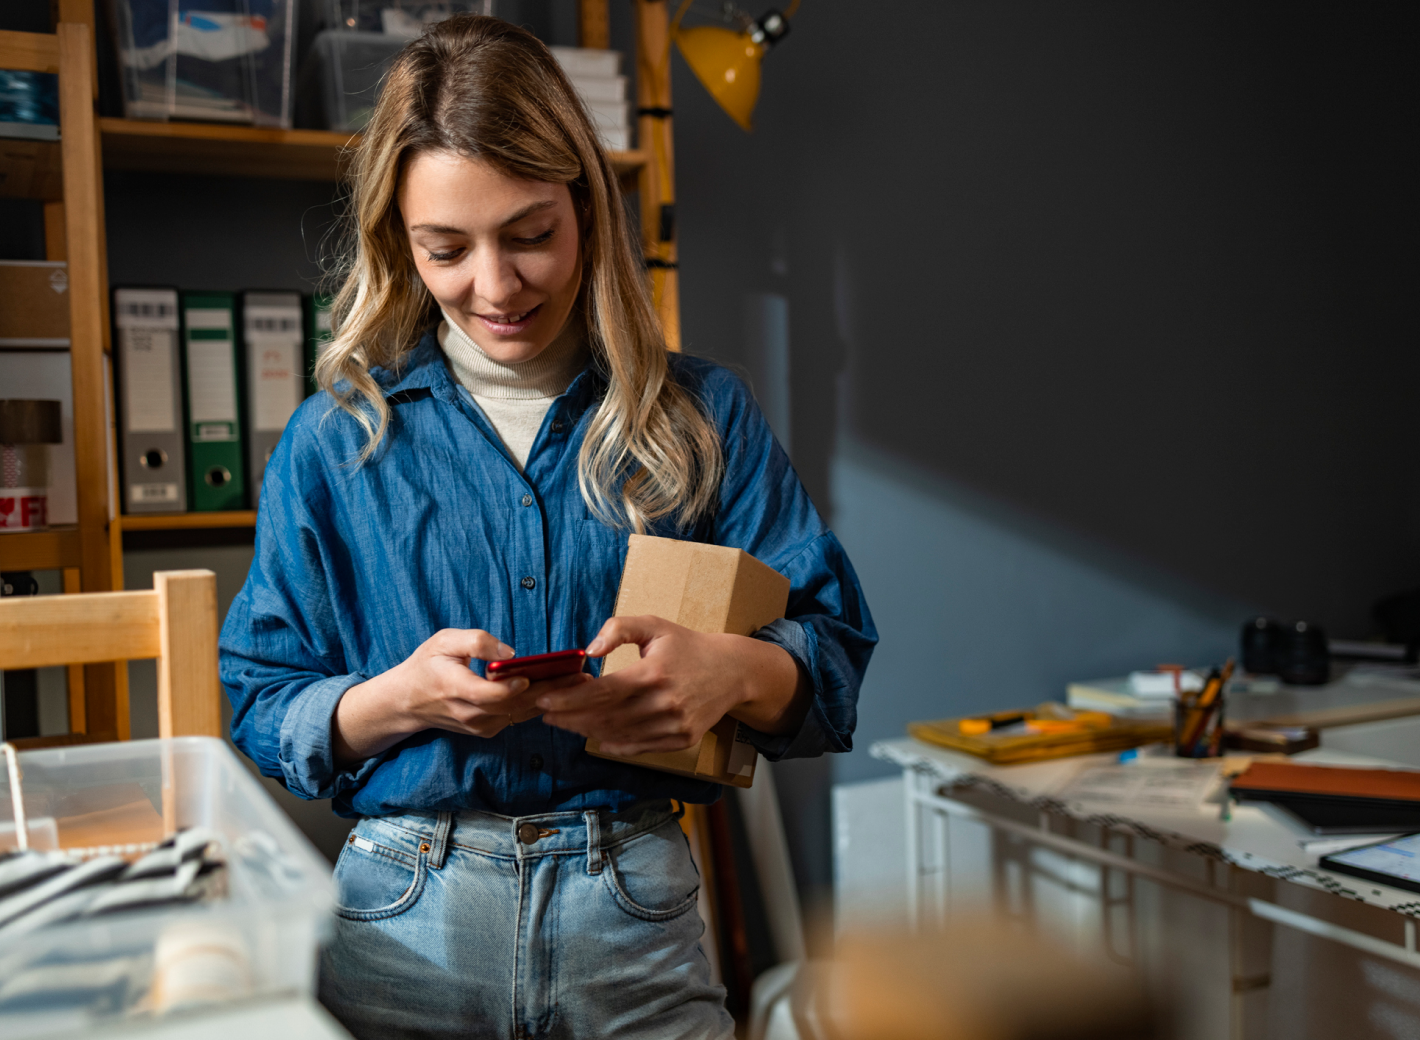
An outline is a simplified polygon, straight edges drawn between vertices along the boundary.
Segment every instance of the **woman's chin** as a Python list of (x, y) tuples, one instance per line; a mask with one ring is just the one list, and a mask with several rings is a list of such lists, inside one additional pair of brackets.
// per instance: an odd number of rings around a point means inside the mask
[(541, 354), (549, 344), (540, 340), (516, 340), (504, 339), (500, 337), (490, 342), (476, 341), (478, 345), (489, 358), (501, 364), (508, 365), (518, 364), (532, 360)]

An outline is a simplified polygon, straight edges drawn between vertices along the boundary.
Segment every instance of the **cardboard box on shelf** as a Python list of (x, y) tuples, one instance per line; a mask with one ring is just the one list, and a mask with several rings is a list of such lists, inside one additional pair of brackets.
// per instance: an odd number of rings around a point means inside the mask
[(0, 261), (0, 343), (0, 348), (17, 349), (68, 349), (70, 332), (67, 263), (60, 261)]
[[(790, 587), (790, 580), (740, 549), (632, 534), (617, 601), (616, 616), (654, 615), (700, 632), (748, 635), (785, 615)], [(694, 778), (742, 787), (751, 787), (758, 752), (738, 734), (740, 724), (728, 716), (710, 730), (697, 746), (674, 752), (621, 756), (601, 753), (597, 741), (589, 739), (586, 750), (595, 756)], [(639, 660), (639, 647), (623, 644), (606, 657), (601, 674), (607, 675)]]

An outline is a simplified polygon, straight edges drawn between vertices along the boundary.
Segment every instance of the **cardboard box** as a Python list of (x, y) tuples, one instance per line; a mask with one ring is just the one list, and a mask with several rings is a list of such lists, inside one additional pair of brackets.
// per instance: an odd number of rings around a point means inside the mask
[[(740, 549), (632, 534), (616, 606), (616, 616), (655, 615), (699, 632), (748, 635), (785, 615), (790, 587), (790, 580)], [(743, 787), (751, 787), (758, 752), (738, 734), (740, 724), (728, 716), (709, 731), (698, 746), (675, 752), (620, 756), (600, 753), (596, 740), (588, 740), (587, 751), (595, 756), (703, 780)], [(638, 645), (622, 645), (605, 658), (602, 675), (612, 673), (641, 659)]]
[(67, 263), (60, 261), (0, 261), (0, 299), (5, 302), (0, 308), (0, 346), (10, 348), (65, 349), (69, 347), (70, 325)]

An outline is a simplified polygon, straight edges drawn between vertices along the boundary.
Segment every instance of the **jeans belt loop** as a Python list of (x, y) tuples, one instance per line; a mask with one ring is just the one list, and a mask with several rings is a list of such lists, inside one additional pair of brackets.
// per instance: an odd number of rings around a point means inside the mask
[(587, 833), (588, 848), (587, 871), (589, 875), (599, 875), (602, 870), (602, 853), (599, 812), (593, 810), (583, 812)]
[(453, 813), (445, 811), (437, 813), (437, 820), (431, 845), (428, 862), (433, 869), (441, 869), (445, 863), (453, 825)]

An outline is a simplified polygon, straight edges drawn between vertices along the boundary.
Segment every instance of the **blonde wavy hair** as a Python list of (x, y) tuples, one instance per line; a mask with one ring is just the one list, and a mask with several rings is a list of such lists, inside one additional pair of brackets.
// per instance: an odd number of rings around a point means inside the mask
[(549, 50), (531, 34), (497, 18), (466, 14), (435, 24), (396, 57), (353, 160), (344, 267), (333, 308), (334, 338), (316, 363), (316, 380), (368, 433), (360, 461), (369, 459), (389, 431), (392, 410), (368, 369), (378, 365), (395, 371), (440, 311), (418, 274), (396, 199), (401, 174), (415, 154), (442, 151), (480, 159), (512, 177), (566, 184), (579, 211), (585, 213), (583, 280), (577, 310), (584, 321), (592, 357), (607, 379), (607, 391), (588, 427), (579, 455), (579, 486), (591, 512), (604, 522), (640, 531), (667, 516), (684, 525), (713, 510), (724, 465), (719, 437), (693, 396), (671, 378), (665, 345), (611, 166), (576, 93)]

